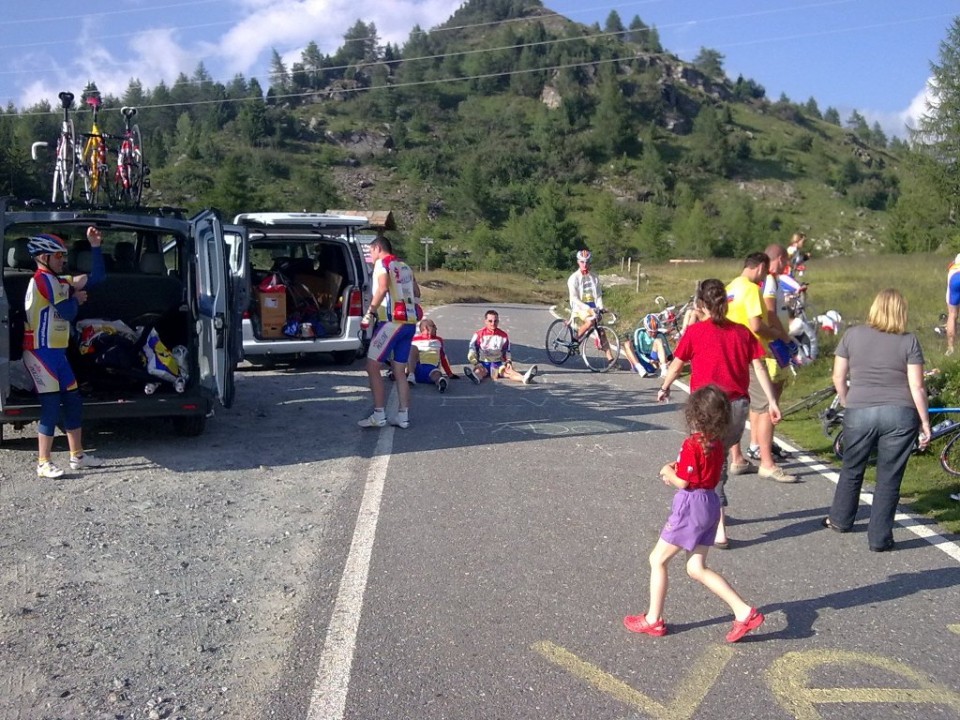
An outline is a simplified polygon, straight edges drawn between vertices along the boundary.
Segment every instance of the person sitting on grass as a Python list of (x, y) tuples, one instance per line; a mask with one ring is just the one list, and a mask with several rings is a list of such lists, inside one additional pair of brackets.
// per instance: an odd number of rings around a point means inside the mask
[(468, 348), (468, 361), (472, 364), (463, 367), (463, 372), (471, 381), (478, 385), (488, 376), (495, 381), (504, 378), (527, 384), (535, 377), (538, 371), (537, 365), (532, 365), (524, 374), (515, 370), (510, 355), (510, 346), (508, 334), (499, 328), (499, 314), (494, 310), (488, 310), (485, 314), (485, 326), (473, 334)]
[(660, 376), (665, 376), (667, 367), (673, 356), (668, 339), (661, 330), (659, 320), (655, 314), (649, 314), (644, 317), (642, 324), (634, 332), (632, 342), (628, 339), (623, 346), (624, 352), (633, 369), (645, 378)]

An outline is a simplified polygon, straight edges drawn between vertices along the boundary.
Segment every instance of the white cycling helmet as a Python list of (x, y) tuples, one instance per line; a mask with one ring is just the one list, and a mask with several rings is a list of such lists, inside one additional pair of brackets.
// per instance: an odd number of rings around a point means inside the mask
[(590, 263), (592, 256), (591, 252), (587, 249), (583, 249), (578, 251), (576, 257), (578, 262)]
[(648, 332), (657, 332), (660, 328), (660, 321), (656, 314), (647, 314), (643, 319), (643, 327)]
[(59, 253), (67, 251), (64, 241), (57, 236), (49, 234), (41, 234), (28, 239), (27, 249), (31, 257), (35, 258), (41, 255)]

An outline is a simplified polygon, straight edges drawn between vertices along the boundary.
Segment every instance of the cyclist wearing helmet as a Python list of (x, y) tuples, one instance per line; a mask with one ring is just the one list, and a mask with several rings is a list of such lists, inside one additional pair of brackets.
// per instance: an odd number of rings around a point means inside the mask
[(81, 431), (82, 404), (76, 379), (67, 359), (71, 321), (76, 318), (79, 308), (87, 299), (87, 289), (99, 283), (106, 275), (101, 249), (102, 235), (95, 227), (88, 227), (86, 234), (91, 246), (93, 265), (91, 275), (63, 276), (67, 249), (63, 240), (54, 234), (41, 234), (30, 238), (27, 246), (38, 267), (28, 286), (25, 298), (26, 315), (23, 348), (24, 364), (33, 380), (41, 408), (38, 426), (38, 454), (37, 475), (42, 478), (59, 478), (65, 472), (51, 461), (53, 439), (63, 406), (63, 426), (68, 439), (70, 454), (69, 466), (72, 470), (103, 465), (101, 461), (83, 450)]
[[(588, 332), (598, 313), (604, 309), (601, 284), (598, 276), (589, 269), (593, 254), (585, 248), (577, 252), (578, 269), (568, 279), (568, 295), (573, 319), (578, 323), (578, 341)], [(608, 358), (612, 360), (612, 355), (601, 328), (599, 334)]]
[(669, 363), (673, 358), (668, 339), (661, 329), (659, 318), (654, 314), (649, 314), (644, 317), (642, 324), (633, 332), (632, 340), (627, 340), (624, 344), (623, 349), (634, 370), (645, 378), (660, 376), (665, 376)]

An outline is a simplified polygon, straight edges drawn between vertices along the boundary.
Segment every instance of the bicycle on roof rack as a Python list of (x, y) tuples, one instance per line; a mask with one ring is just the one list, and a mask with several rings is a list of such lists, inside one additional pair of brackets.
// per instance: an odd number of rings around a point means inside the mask
[(145, 164), (143, 156), (143, 146), (139, 126), (131, 122), (137, 114), (138, 108), (125, 106), (120, 109), (124, 119), (125, 129), (120, 138), (120, 144), (117, 150), (117, 162), (114, 178), (114, 188), (117, 200), (122, 204), (130, 206), (140, 206), (143, 189), (149, 187), (149, 168)]
[[(72, 201), (77, 170), (80, 162), (79, 152), (73, 118), (69, 115), (74, 99), (74, 94), (63, 90), (58, 96), (61, 102), (62, 112), (61, 128), (56, 143), (56, 153), (54, 165), (51, 202), (68, 204)], [(38, 149), (49, 147), (48, 141), (37, 141), (31, 145), (31, 156), (34, 161), (38, 160)]]
[(90, 106), (92, 118), (90, 131), (80, 134), (86, 139), (80, 154), (81, 163), (79, 167), (80, 174), (84, 184), (83, 195), (85, 200), (94, 205), (100, 205), (104, 199), (109, 200), (111, 196), (108, 160), (107, 136), (99, 129), (99, 112), (102, 106), (102, 100), (98, 94), (92, 94), (86, 98), (85, 103)]

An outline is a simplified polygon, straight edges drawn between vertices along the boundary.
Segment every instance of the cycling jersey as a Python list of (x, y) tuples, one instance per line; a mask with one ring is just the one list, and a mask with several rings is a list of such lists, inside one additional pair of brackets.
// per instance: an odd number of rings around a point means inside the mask
[(510, 361), (510, 345), (507, 333), (499, 328), (493, 329), (485, 327), (473, 334), (468, 349), (468, 361), (472, 363), (494, 363)]
[(428, 333), (421, 333), (414, 336), (412, 342), (413, 346), (417, 347), (419, 355), (419, 363), (436, 367), (442, 367), (443, 371), (448, 375), (454, 375), (449, 365), (445, 351), (443, 338), (436, 336), (431, 337)]
[(960, 305), (960, 254), (958, 254), (954, 260), (948, 267), (946, 301), (948, 305), (955, 306)]
[(424, 315), (415, 291), (416, 285), (413, 273), (407, 264), (392, 255), (385, 255), (375, 262), (373, 273), (374, 287), (378, 285), (380, 275), (386, 275), (388, 288), (384, 301), (377, 310), (378, 319), (383, 322), (394, 322), (408, 324), (416, 324)]
[(79, 305), (73, 294), (70, 276), (59, 276), (45, 268), (41, 267), (35, 273), (28, 286), (25, 298), (26, 317), (23, 344), (23, 350), (34, 350), (44, 348), (66, 349), (69, 345), (70, 331), (70, 322), (75, 319), (79, 309)]
[(585, 317), (589, 315), (589, 310), (596, 308), (603, 309), (602, 290), (599, 277), (591, 272), (583, 273), (578, 269), (567, 280), (570, 307), (576, 317)]

